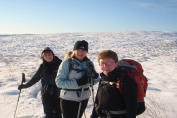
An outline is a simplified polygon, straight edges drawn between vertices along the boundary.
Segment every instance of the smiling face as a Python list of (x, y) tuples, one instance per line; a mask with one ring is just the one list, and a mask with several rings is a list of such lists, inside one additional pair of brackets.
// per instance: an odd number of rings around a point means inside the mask
[(116, 53), (117, 52), (115, 52), (111, 50), (104, 50), (98, 54), (98, 61), (100, 68), (104, 74), (108, 76), (108, 73), (112, 71), (116, 68), (118, 67), (118, 57)]
[(52, 62), (53, 58), (53, 55), (51, 51), (46, 51), (48, 52), (44, 52), (43, 55), (43, 59), (48, 62)]
[(111, 58), (105, 58), (107, 57), (103, 58), (99, 60), (99, 64), (100, 68), (104, 74), (108, 76), (108, 73), (112, 71), (116, 68), (118, 67), (118, 62), (116, 62)]
[(86, 55), (87, 53), (87, 51), (86, 50), (78, 49), (74, 51), (75, 55), (76, 58), (80, 61), (82, 61)]

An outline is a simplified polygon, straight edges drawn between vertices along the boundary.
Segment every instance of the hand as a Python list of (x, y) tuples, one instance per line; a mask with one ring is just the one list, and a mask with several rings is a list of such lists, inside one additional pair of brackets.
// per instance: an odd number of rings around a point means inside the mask
[(136, 115), (137, 113), (137, 115), (142, 114), (145, 110), (146, 109), (145, 106), (145, 102), (144, 101), (142, 102), (138, 102), (137, 111)]
[(95, 68), (88, 68), (86, 72), (86, 74), (88, 77), (97, 78), (98, 77), (98, 73), (93, 69)]
[(100, 118), (106, 118), (107, 116), (107, 114), (105, 113), (103, 113), (103, 109), (99, 106), (96, 106), (95, 109), (96, 112)]
[(26, 88), (26, 85), (22, 85), (24, 84), (18, 86), (18, 90), (20, 90)]
[(79, 86), (84, 85), (88, 83), (88, 78), (86, 74), (81, 78), (80, 79), (76, 79), (76, 81), (78, 85)]

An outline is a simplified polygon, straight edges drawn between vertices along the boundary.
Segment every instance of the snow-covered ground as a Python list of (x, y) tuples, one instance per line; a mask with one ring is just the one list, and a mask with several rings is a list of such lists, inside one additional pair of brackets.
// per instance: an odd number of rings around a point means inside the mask
[[(19, 93), (18, 86), (21, 82), (22, 77), (22, 73), (25, 73), (27, 81), (32, 77), (38, 68), (41, 62), (40, 57), (41, 52), (44, 47), (50, 47), (59, 58), (63, 59), (64, 55), (69, 51), (72, 51), (74, 43), (78, 40), (85, 40), (89, 42), (89, 52), (88, 56), (94, 63), (98, 72), (101, 72), (98, 65), (97, 58), (97, 54), (101, 51), (105, 49), (110, 49), (117, 52), (120, 59), (126, 58), (130, 58), (134, 59), (138, 61), (142, 64), (144, 68), (145, 74), (148, 78), (148, 82), (149, 84), (146, 98), (147, 108), (146, 112), (137, 117), (140, 118), (176, 118), (177, 106), (177, 46), (177, 32), (168, 32), (143, 31), (139, 32), (119, 32), (107, 33), (109, 32), (101, 33), (70, 33), (48, 34), (42, 34), (34, 35), (30, 34), (16, 35), (0, 35), (0, 118), (13, 118), (16, 106)], [(43, 109), (41, 102), (40, 88), (41, 86), (40, 82), (30, 88), (22, 90), (20, 97), (16, 114), (16, 118), (44, 118)], [(87, 118), (90, 116), (93, 106), (92, 96), (90, 98), (89, 103), (85, 113)], [(93, 87), (96, 94), (97, 86)]]

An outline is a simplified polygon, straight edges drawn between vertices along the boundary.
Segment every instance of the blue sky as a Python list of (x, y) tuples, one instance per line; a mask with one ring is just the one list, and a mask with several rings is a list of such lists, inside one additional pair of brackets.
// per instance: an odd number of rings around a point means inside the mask
[(57, 33), (80, 32), (111, 32), (134, 31), (177, 31), (177, 0), (0, 0), (0, 34), (36, 34)]

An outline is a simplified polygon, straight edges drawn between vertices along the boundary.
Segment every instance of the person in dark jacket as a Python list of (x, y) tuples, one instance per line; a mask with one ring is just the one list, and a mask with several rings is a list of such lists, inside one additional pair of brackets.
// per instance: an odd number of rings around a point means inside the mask
[(36, 83), (40, 80), (41, 80), (42, 87), (41, 91), (43, 107), (44, 109), (44, 113), (46, 114), (46, 118), (61, 118), (60, 100), (59, 95), (60, 90), (57, 87), (55, 83), (55, 80), (60, 63), (61, 65), (62, 60), (58, 58), (58, 57), (54, 55), (53, 51), (48, 47), (45, 47), (41, 54), (41, 58), (43, 61), (39, 68), (35, 74), (29, 82), (23, 85), (19, 85), (18, 89), (20, 90), (23, 89), (30, 87)]
[[(109, 50), (105, 50), (101, 52), (100, 52), (98, 56), (98, 61), (100, 68), (102, 71), (101, 75), (100, 73), (101, 79), (98, 88), (95, 100), (94, 106), (92, 112), (91, 118), (136, 118), (137, 102), (137, 91), (138, 93), (136, 82), (126, 74), (122, 80), (121, 88), (121, 92), (116, 85), (119, 77), (121, 73), (122, 75), (122, 70), (118, 68), (118, 58), (117, 54), (113, 51)], [(106, 91), (109, 94), (105, 94)]]

